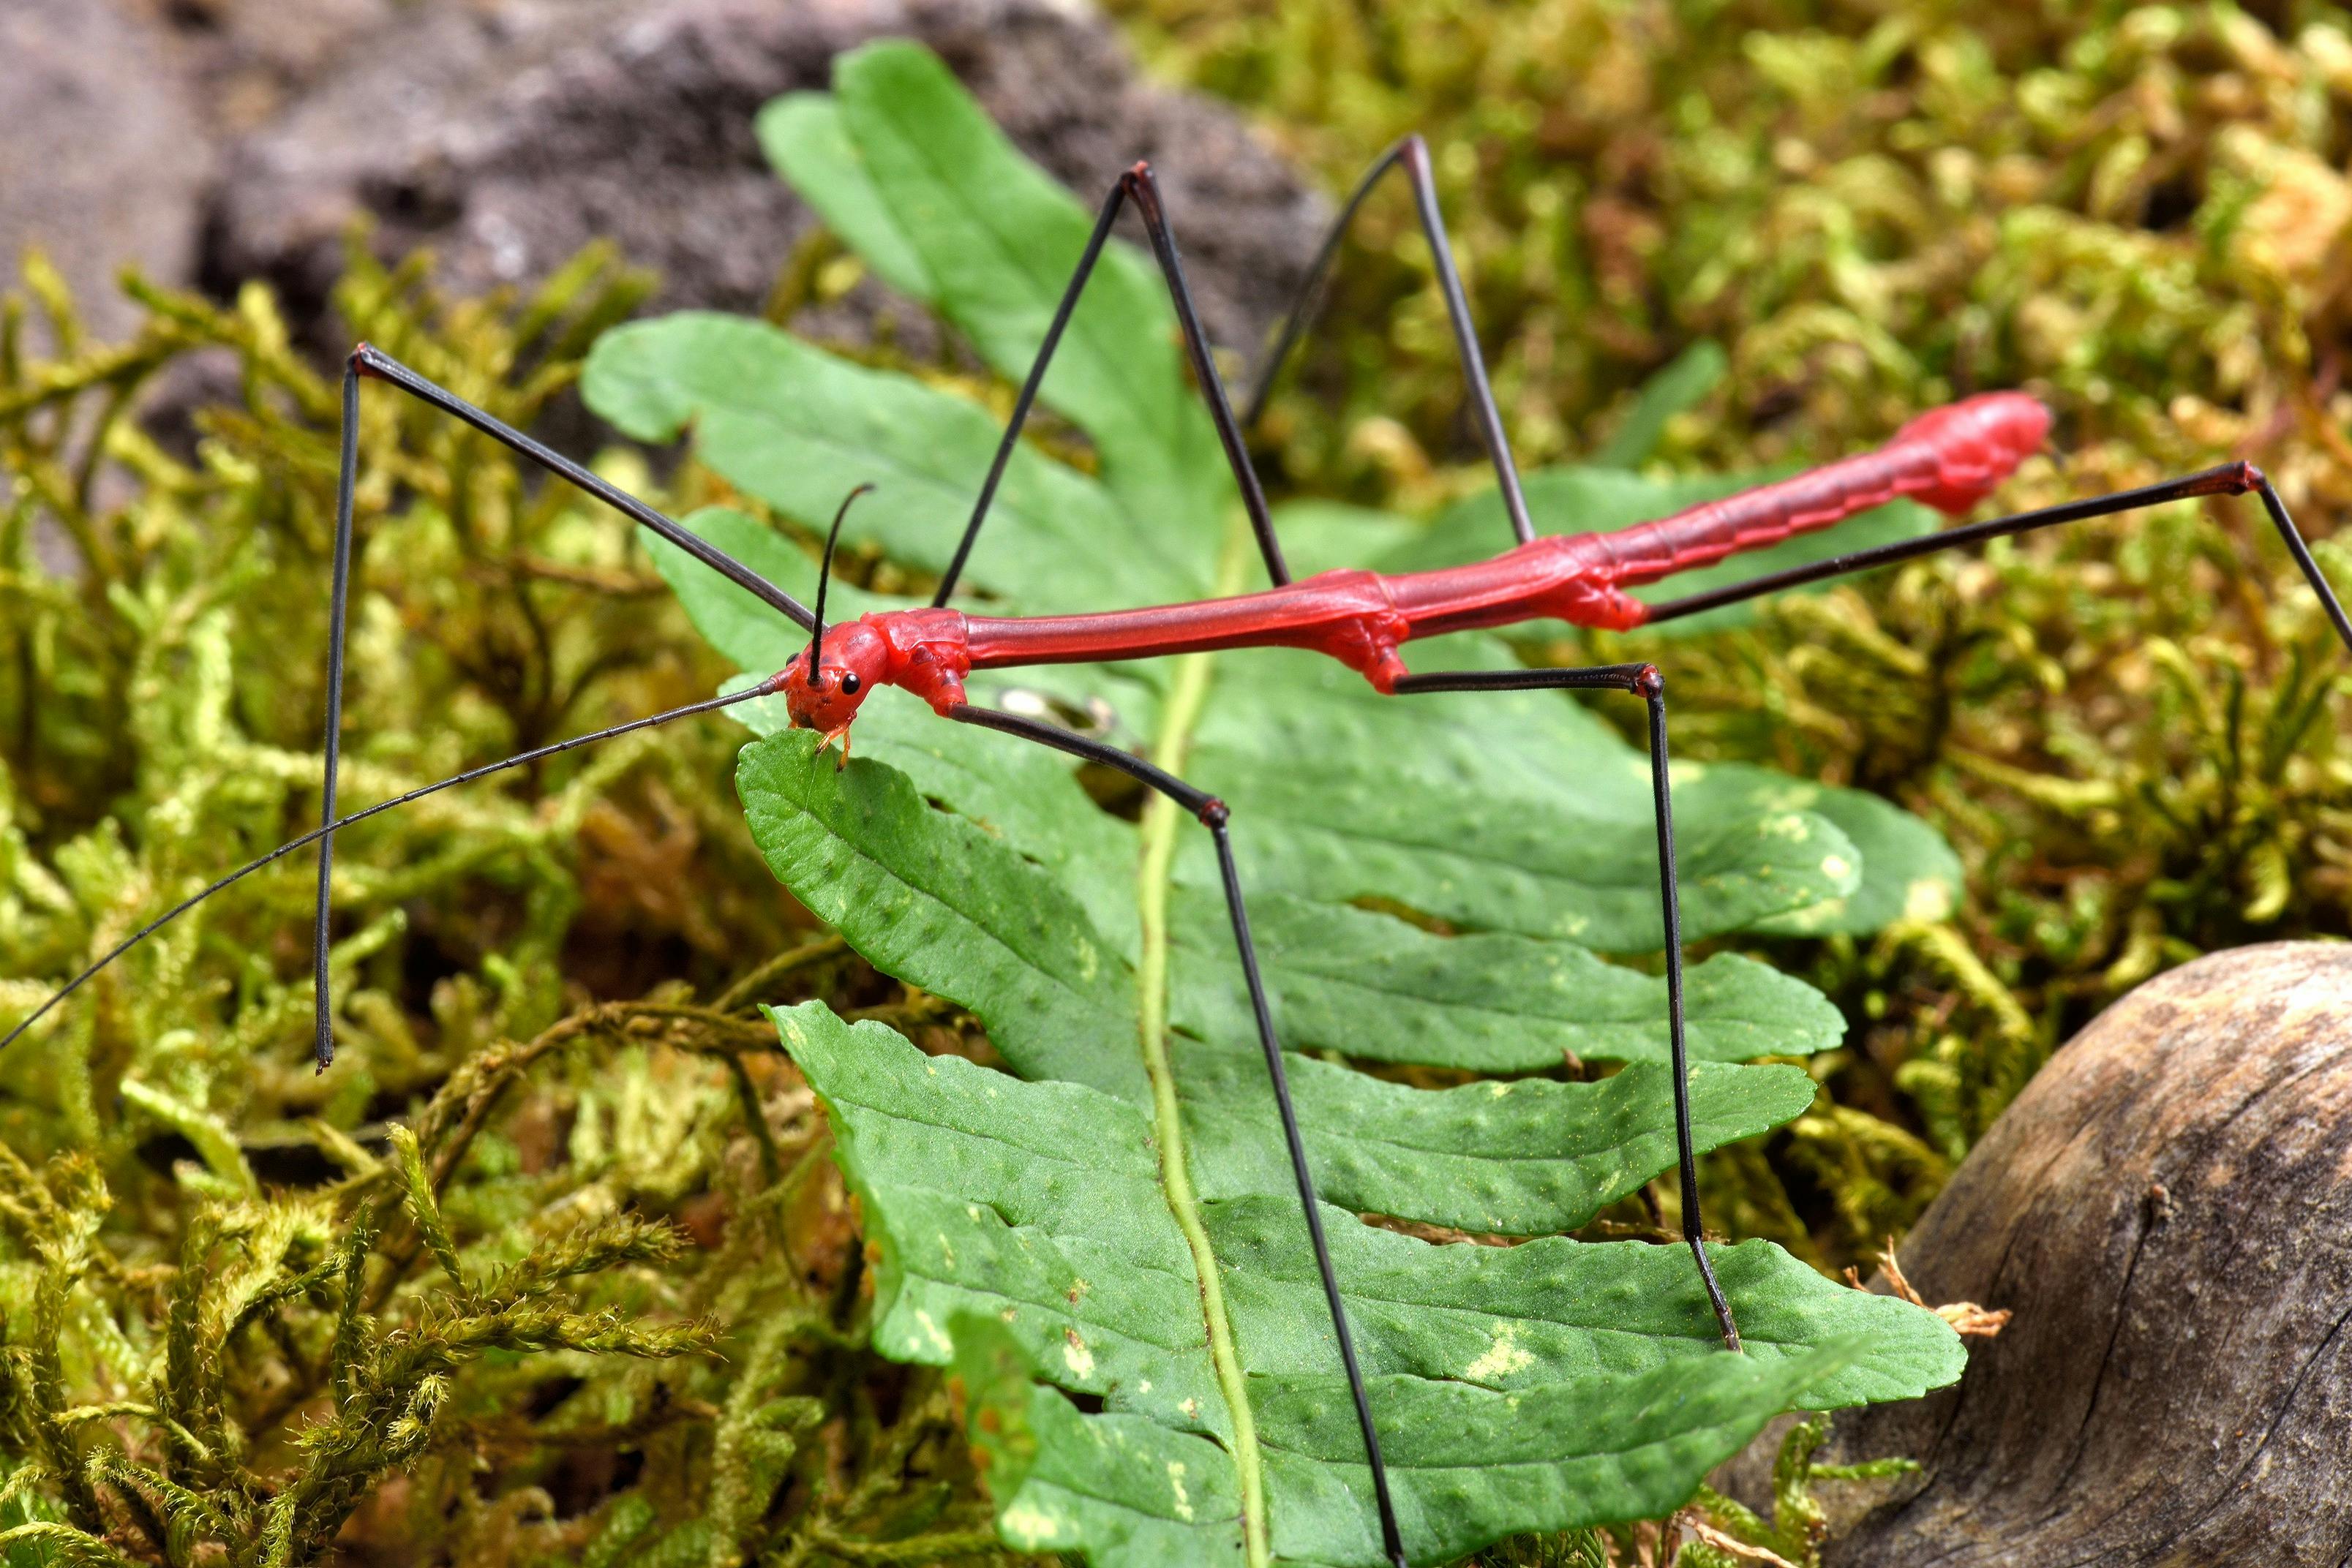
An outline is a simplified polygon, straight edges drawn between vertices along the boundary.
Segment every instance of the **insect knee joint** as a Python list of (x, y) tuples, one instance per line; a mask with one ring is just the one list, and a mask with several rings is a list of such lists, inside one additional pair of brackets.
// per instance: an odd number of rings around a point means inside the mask
[(1654, 664), (1643, 664), (1634, 674), (1632, 688), (1635, 693), (1650, 699), (1663, 698), (1665, 689), (1665, 682), (1662, 672)]

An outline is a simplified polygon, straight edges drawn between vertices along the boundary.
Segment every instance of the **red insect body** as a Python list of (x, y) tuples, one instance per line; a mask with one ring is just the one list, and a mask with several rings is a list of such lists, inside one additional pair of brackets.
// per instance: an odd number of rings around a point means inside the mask
[(1882, 448), (1602, 537), (1614, 549), (1618, 585), (1639, 585), (1822, 528), (1898, 497), (1911, 497), (1955, 517), (1969, 510), (2044, 442), (2051, 416), (2043, 404), (2025, 393), (2003, 392), (1980, 395), (1924, 414), (1906, 424)]
[[(940, 608), (881, 612), (828, 633), (820, 681), (812, 689), (798, 659), (785, 674), (786, 695), (797, 721), (834, 735), (845, 729), (865, 691), (881, 683), (904, 686), (943, 712), (964, 698), (963, 677), (971, 669), (1150, 657), (1249, 646), (1292, 646), (1324, 652), (1361, 673), (1385, 693), (1407, 672), (1396, 650), (1412, 638), (1548, 618), (1592, 628), (1628, 630), (1643, 623), (1648, 609), (1622, 591), (1822, 528), (1898, 497), (1912, 497), (1954, 516), (1970, 509), (2043, 443), (2051, 415), (2040, 402), (2020, 392), (1979, 395), (1916, 418), (1882, 448), (1612, 533), (1545, 537), (1483, 562), (1393, 577), (1362, 570), (1336, 570), (1256, 593), (1196, 602), (1063, 617), (988, 618)], [(845, 692), (835, 666), (856, 676)]]

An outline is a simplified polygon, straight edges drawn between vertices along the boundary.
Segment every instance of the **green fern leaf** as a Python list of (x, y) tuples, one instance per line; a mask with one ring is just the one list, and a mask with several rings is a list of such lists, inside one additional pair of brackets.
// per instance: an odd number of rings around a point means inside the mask
[[(1391, 699), (1310, 655), (1253, 651), (1127, 668), (1081, 664), (974, 678), (977, 701), (1063, 704), (1226, 800), (1277, 1024), (1413, 1559), (1440, 1562), (1501, 1537), (1664, 1512), (1779, 1409), (1912, 1396), (1958, 1375), (1958, 1341), (1932, 1313), (1834, 1286), (1761, 1240), (1714, 1249), (1751, 1346), (1724, 1354), (1686, 1252), (1562, 1237), (1673, 1163), (1661, 981), (1595, 956), (1655, 950), (1660, 919), (1645, 760), (1594, 714), (1553, 694)], [(900, 692), (869, 700), (844, 769), (766, 701), (736, 709), (756, 733), (737, 776), (753, 836), (782, 882), (875, 965), (978, 1016), (1011, 1072), (926, 1055), (880, 1024), (847, 1027), (817, 1003), (774, 1015), (785, 1044), (826, 1106), (876, 1259), (875, 1343), (891, 1356), (959, 1369), (1007, 1543), (1120, 1563), (1380, 1562), (1369, 1481), (1204, 836), (1160, 801), (1136, 824), (1098, 810), (1058, 754), (941, 720)], [(821, 522), (852, 484), (877, 482), (844, 536), (918, 571), (943, 569), (998, 434), (985, 410), (911, 378), (855, 365), (766, 325), (698, 313), (624, 328), (600, 342), (584, 381), (592, 407), (642, 440), (694, 433), (704, 463), (787, 516)], [(964, 582), (996, 610), (1074, 612), (1231, 593), (1249, 581), (1220, 455), (1183, 377), (1164, 295), (1143, 258), (1114, 246), (1045, 384), (1045, 399), (1095, 442), (1095, 475), (1022, 446)], [(1008, 146), (929, 55), (888, 44), (845, 58), (833, 97), (783, 99), (762, 118), (763, 143), (882, 277), (940, 310), (1000, 371), (1024, 373), (1091, 218)], [(1903, 842), (1862, 799), (1748, 769), (1693, 769), (1676, 781), (1685, 925), (1697, 936), (1885, 902), (1864, 850)], [(1813, 1087), (1801, 1069), (1743, 1063), (1833, 1046), (1843, 1023), (1817, 993), (1748, 959), (1721, 954), (1690, 971), (1694, 1112), (1703, 1147), (1756, 1134), (1802, 1112)], [(747, 672), (777, 670), (803, 644), (795, 631), (673, 549), (655, 557), (707, 638)], [(691, 526), (778, 582), (805, 591), (809, 557), (740, 513), (705, 511)], [(1570, 1056), (1630, 1064), (1601, 1082), (1519, 1076), (1426, 1089), (1350, 1063), (1525, 1075)], [(1463, 636), (1412, 646), (1421, 668), (1507, 664), (1499, 641)], [(1512, 1249), (1435, 1244), (1358, 1221), (1358, 1214), (1532, 1240)], [(837, 587), (837, 614), (892, 601)]]

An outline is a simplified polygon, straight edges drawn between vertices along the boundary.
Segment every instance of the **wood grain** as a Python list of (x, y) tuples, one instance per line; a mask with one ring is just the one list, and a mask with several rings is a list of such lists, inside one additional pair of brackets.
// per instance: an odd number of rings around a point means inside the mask
[(2341, 1564), (2352, 1559), (2352, 945), (2281, 944), (2213, 955), (2155, 979), (2123, 999), (2056, 1054), (1963, 1165), (1898, 1253), (1906, 1272), (1931, 1303), (1965, 1300), (2016, 1311), (2007, 1333), (1979, 1346), (1958, 1387), (1917, 1402), (1842, 1416), (1832, 1445), (1840, 1458), (1907, 1453), (1926, 1472), (1837, 1536), (1826, 1562), (1874, 1568), (1987, 1568), (1998, 1564)]

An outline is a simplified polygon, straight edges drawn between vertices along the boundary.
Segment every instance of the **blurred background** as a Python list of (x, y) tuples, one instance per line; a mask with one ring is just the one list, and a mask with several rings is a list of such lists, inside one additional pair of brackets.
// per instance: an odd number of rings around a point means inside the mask
[[(1398, 135), (1425, 133), (1506, 422), (1527, 466), (1643, 450), (1657, 473), (1767, 469), (1857, 451), (1923, 409), (1984, 388), (2027, 387), (2057, 411), (2053, 444), (2002, 495), (2019, 507), (2250, 457), (2271, 472), (2340, 583), (2352, 558), (2329, 541), (2351, 497), (2352, 18), (2330, 5), (1948, 5), (1910, 0), (0, 0), (0, 1023), (158, 902), (314, 804), (339, 354), (362, 336), (676, 509), (732, 497), (696, 465), (620, 445), (570, 393), (595, 332), (648, 308), (744, 311), (1009, 406), (1012, 390), (862, 268), (765, 165), (751, 121), (775, 94), (825, 86), (835, 54), (887, 35), (936, 48), (1022, 147), (1089, 202), (1135, 157), (1155, 162), (1213, 332), (1236, 370), (1253, 364), (1339, 198)], [(1559, 656), (1660, 657), (1677, 693), (1680, 755), (1748, 759), (1881, 793), (1935, 823), (1960, 854), (1967, 891), (1873, 937), (1740, 943), (1823, 988), (1855, 1026), (1805, 1118), (1708, 1163), (1716, 1222), (1840, 1270), (1904, 1228), (2048, 1052), (2125, 988), (2210, 948), (2352, 928), (2352, 760), (2324, 629), (2256, 512), (2221, 500), (2009, 544), (1773, 605), (1744, 629), (1664, 645), (1599, 637)], [(603, 1040), (600, 1061), (546, 1073), (470, 1141), (450, 1203), (485, 1228), (561, 1189), (684, 1225), (709, 1267), (647, 1269), (632, 1298), (726, 1319), (747, 1301), (715, 1260), (745, 1258), (751, 1172), (791, 1166), (782, 1245), (803, 1290), (855, 1293), (857, 1252), (805, 1091), (727, 1035), (747, 998), (817, 995), (946, 1047), (971, 1021), (864, 968), (780, 892), (746, 838), (729, 778), (739, 732), (719, 721), (630, 741), (388, 821), (352, 847), (336, 927), (351, 1071), (310, 1073), (307, 872), (254, 880), (0, 1066), (0, 1136), (29, 1160), (79, 1147), (103, 1168), (135, 1260), (175, 1234), (173, 1181), (327, 1183), (383, 1121), (427, 1102), (457, 1117), (452, 1071), (479, 1053)], [(371, 398), (362, 423), (369, 544), (354, 619), (350, 791), (369, 797), (706, 693), (727, 670), (692, 634), (620, 520), (576, 503), (422, 410)], [(1322, 323), (1267, 419), (1259, 455), (1277, 491), (1430, 517), (1488, 486), (1428, 258), (1402, 186), (1377, 197), (1343, 252)], [(345, 1534), (357, 1558), (505, 1560), (614, 1527), (610, 1497), (683, 1487), (704, 1461), (677, 1412), (724, 1404), (722, 1381), (597, 1385), (604, 1437), (550, 1435), (574, 1388), (488, 1432), (461, 1471), (388, 1483)], [(944, 1511), (970, 1494), (908, 1374), (840, 1344), (816, 1350), (844, 1529), (930, 1443)], [(629, 1007), (660, 998), (708, 1006), (708, 1038)], [(782, 1131), (755, 1148), (733, 1130), (745, 1095)]]

